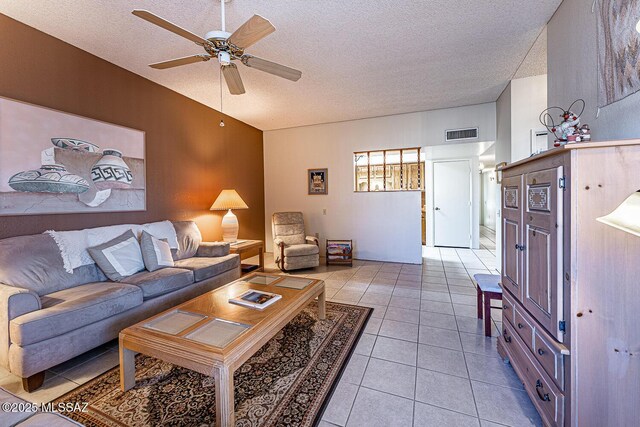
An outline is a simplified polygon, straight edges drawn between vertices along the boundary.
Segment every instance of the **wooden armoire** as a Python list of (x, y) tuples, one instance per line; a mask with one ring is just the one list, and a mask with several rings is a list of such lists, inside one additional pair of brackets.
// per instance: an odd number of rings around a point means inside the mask
[(640, 425), (640, 237), (597, 221), (614, 210), (633, 193), (640, 189), (640, 140), (617, 141), (570, 144), (503, 167), (501, 200), (503, 319), (498, 349), (502, 357), (509, 360), (546, 425), (575, 426), (625, 426)]

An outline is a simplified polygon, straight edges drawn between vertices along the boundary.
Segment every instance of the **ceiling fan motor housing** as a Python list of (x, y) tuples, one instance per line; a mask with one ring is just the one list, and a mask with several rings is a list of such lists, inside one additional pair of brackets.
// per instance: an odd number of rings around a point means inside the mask
[(230, 37), (231, 33), (225, 31), (215, 30), (214, 31), (210, 31), (206, 33), (204, 38), (214, 43), (214, 45), (216, 41), (225, 41)]

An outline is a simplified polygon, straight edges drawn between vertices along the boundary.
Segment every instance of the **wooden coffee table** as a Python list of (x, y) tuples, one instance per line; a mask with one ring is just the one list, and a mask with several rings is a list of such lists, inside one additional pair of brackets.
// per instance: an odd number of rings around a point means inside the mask
[[(177, 306), (123, 330), (119, 335), (121, 389), (125, 392), (135, 386), (135, 353), (141, 353), (215, 378), (216, 427), (234, 426), (234, 388), (233, 375), (236, 370), (312, 301), (318, 296), (318, 313), (321, 320), (325, 319), (325, 287), (323, 281), (293, 276), (281, 276), (264, 273), (254, 273)], [(229, 303), (228, 299), (236, 297), (249, 289), (254, 289), (278, 294), (283, 297), (262, 311)]]

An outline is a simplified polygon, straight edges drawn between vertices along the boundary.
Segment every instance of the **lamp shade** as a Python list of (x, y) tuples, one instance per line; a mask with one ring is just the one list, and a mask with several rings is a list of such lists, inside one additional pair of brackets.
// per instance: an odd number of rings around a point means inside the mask
[(248, 207), (239, 195), (234, 189), (223, 189), (209, 210), (218, 210), (241, 209), (248, 209)]
[(640, 189), (627, 198), (624, 202), (608, 215), (598, 218), (596, 220), (615, 228), (640, 237)]

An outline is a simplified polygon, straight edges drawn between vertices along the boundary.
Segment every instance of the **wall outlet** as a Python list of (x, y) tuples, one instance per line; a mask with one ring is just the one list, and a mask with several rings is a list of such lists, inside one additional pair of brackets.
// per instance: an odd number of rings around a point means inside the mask
[(317, 231), (315, 234), (315, 237), (319, 239), (319, 234)]
[(327, 213), (327, 209), (325, 208), (323, 208), (323, 215), (326, 215)]

